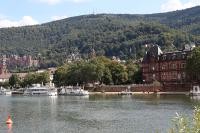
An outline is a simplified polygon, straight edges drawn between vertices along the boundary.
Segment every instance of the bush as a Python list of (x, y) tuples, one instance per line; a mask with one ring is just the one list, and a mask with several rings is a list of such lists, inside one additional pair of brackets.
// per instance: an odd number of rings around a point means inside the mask
[(189, 121), (189, 119), (178, 114), (177, 113), (177, 117), (175, 117), (174, 122), (174, 126), (170, 131), (169, 133), (200, 133), (200, 107), (195, 107), (192, 121)]

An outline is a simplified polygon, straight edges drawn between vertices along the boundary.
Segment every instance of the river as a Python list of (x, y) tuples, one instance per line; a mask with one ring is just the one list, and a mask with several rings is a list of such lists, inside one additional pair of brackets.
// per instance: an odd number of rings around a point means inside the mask
[[(191, 99), (189, 96), (177, 95), (144, 95), (122, 96), (93, 95), (89, 97), (73, 97), (69, 96), (47, 97), (34, 97), (12, 96), (0, 96), (0, 132), (3, 133), (154, 133), (157, 131), (161, 133), (167, 133), (172, 125), (172, 118), (176, 117), (176, 112), (188, 116), (192, 116), (194, 106), (198, 104), (198, 100)], [(13, 123), (12, 127), (8, 127), (5, 122), (9, 114), (10, 114), (14, 123)]]

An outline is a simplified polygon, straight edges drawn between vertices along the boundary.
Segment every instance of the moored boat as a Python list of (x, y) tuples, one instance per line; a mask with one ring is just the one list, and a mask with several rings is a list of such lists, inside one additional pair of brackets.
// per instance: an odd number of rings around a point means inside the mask
[(1, 87), (0, 90), (0, 95), (5, 95), (9, 96), (12, 95), (12, 91), (10, 90), (4, 89), (6, 88)]
[(125, 90), (120, 92), (119, 94), (122, 95), (132, 95), (132, 91), (131, 93), (130, 88), (132, 87), (128, 86), (129, 87)]
[(127, 90), (123, 91), (122, 91), (118, 94), (123, 95), (132, 95), (132, 92)]
[(84, 96), (89, 95), (89, 92), (83, 89), (79, 86), (68, 86), (66, 87), (62, 87), (60, 93), (58, 94), (62, 95), (75, 96)]
[(53, 88), (50, 88), (46, 86), (42, 86), (39, 84), (34, 84), (33, 87), (27, 88), (24, 93), (24, 95), (29, 96), (57, 96), (57, 90)]
[(200, 96), (200, 86), (198, 85), (194, 85), (190, 91), (190, 93), (189, 94), (193, 96)]

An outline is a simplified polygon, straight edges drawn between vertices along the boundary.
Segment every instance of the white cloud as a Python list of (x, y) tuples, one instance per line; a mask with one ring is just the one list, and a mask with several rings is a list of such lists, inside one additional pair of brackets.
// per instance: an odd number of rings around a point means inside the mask
[(48, 3), (46, 4), (52, 5), (60, 3), (60, 2), (64, 0), (39, 0), (39, 2)]
[(90, 0), (68, 0), (75, 3), (81, 3), (88, 2)]
[(68, 17), (64, 15), (65, 16), (52, 16), (51, 19), (55, 21), (58, 20), (64, 19)]
[(90, 1), (91, 0), (34, 0), (36, 1), (43, 2), (41, 3), (46, 3), (50, 5), (54, 5), (58, 4), (62, 2), (67, 2), (78, 3), (82, 3)]
[(13, 21), (8, 19), (4, 17), (5, 18), (0, 18), (0, 28), (9, 27), (16, 27), (20, 26), (33, 25), (37, 24), (39, 23), (30, 16), (24, 16), (21, 20), (17, 21)]
[(195, 6), (200, 5), (200, 0), (189, 0), (189, 1), (184, 3), (182, 2), (180, 1), (182, 0), (168, 0), (167, 2), (161, 5), (161, 11), (164, 12), (173, 11), (183, 9), (189, 8)]

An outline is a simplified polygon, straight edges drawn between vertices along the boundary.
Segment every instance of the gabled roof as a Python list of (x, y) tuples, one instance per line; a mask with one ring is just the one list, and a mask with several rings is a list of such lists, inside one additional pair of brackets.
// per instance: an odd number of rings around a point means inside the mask
[(10, 78), (12, 74), (10, 73), (2, 73), (4, 74), (0, 74), (0, 79), (9, 79)]
[(154, 45), (151, 47), (150, 48), (146, 53), (143, 59), (143, 62), (148, 62), (150, 58), (153, 58), (151, 57), (158, 59), (158, 58), (162, 53), (163, 55), (163, 53), (159, 46), (158, 45)]

